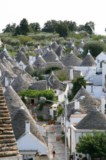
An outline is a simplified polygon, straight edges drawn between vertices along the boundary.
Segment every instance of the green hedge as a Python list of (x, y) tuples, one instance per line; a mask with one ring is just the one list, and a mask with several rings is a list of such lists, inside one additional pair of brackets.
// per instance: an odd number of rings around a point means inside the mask
[(24, 97), (37, 98), (44, 97), (49, 100), (54, 100), (52, 101), (56, 100), (55, 94), (53, 90), (42, 90), (44, 91), (36, 90), (31, 90), (27, 89), (29, 90), (24, 90), (19, 93), (20, 96)]

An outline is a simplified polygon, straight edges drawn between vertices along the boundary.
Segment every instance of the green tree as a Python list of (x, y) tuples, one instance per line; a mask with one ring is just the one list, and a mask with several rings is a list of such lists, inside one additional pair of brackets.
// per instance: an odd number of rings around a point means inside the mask
[(77, 29), (79, 31), (85, 31), (84, 26), (85, 25), (79, 25)]
[(23, 18), (20, 23), (20, 34), (25, 35), (27, 35), (28, 31), (29, 33), (29, 28), (28, 21), (24, 18)]
[(86, 30), (89, 34), (93, 34), (95, 29), (95, 25), (94, 22), (90, 21), (86, 23), (85, 26), (85, 32)]
[(106, 132), (101, 132), (103, 133), (97, 132), (92, 133), (94, 134), (87, 133), (87, 134), (82, 136), (79, 141), (79, 142), (76, 146), (76, 148), (77, 152), (85, 154), (89, 154), (90, 155), (92, 160), (95, 158), (100, 158), (100, 160), (105, 160), (106, 158)]
[(70, 32), (71, 31), (72, 32), (77, 30), (77, 26), (76, 22), (70, 21), (64, 21), (64, 22), (67, 26)]
[(4, 30), (3, 28), (3, 32), (5, 32), (3, 33), (10, 32), (14, 34), (16, 26), (16, 24), (14, 22), (12, 25), (8, 24), (6, 26)]
[(59, 35), (61, 37), (67, 37), (69, 33), (69, 29), (67, 24), (64, 22), (61, 21), (57, 24), (56, 31)]
[(53, 20), (50, 20), (45, 23), (43, 29), (42, 27), (42, 31), (47, 32), (55, 32), (56, 31), (57, 21)]
[(85, 81), (84, 77), (81, 76), (76, 79), (72, 81), (73, 85), (72, 89), (72, 93), (73, 94), (69, 95), (69, 100), (71, 100), (80, 89), (82, 86), (85, 87), (86, 87), (86, 79)]
[(36, 22), (37, 23), (30, 23), (29, 28), (30, 26), (30, 28), (33, 32), (37, 32), (40, 31), (40, 24)]
[(93, 33), (91, 27), (86, 23), (84, 27), (84, 29), (87, 33), (92, 34)]
[(15, 37), (16, 35), (20, 35), (21, 34), (20, 30), (20, 26), (18, 24), (15, 29), (14, 33)]
[(80, 31), (85, 31), (90, 34), (93, 34), (95, 29), (95, 25), (94, 22), (90, 21), (88, 22), (86, 22), (85, 25), (79, 25), (77, 30)]
[(86, 43), (83, 48), (84, 50), (84, 57), (87, 53), (89, 49), (90, 51), (90, 52), (94, 58), (99, 54), (101, 53), (99, 52), (103, 52), (101, 51), (105, 50), (105, 46), (103, 42), (93, 41)]

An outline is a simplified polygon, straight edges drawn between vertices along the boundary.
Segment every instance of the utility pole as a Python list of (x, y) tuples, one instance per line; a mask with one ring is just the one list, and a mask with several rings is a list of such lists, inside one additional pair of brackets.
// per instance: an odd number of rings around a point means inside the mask
[(67, 108), (68, 100), (66, 94), (64, 98), (65, 98), (65, 108), (64, 106), (65, 114), (65, 160), (68, 160), (67, 153)]

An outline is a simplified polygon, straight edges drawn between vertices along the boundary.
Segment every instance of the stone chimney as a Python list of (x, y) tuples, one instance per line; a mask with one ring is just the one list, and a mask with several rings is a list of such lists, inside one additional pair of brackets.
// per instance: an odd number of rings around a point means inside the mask
[(105, 108), (106, 102), (105, 97), (101, 97), (101, 113), (105, 114)]
[(6, 76), (5, 78), (5, 87), (8, 87), (9, 83), (9, 80)]
[(80, 109), (80, 105), (78, 100), (75, 100), (74, 105), (75, 110), (79, 110)]
[(25, 121), (25, 133), (30, 133), (30, 122), (29, 121)]
[(72, 82), (73, 78), (73, 69), (70, 69), (70, 79)]

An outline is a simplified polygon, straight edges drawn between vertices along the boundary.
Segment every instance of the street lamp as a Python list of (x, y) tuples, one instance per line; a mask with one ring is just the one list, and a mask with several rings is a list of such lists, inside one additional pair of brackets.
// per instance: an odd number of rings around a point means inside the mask
[[(77, 100), (82, 100), (86, 97), (84, 96), (80, 96), (79, 98), (75, 99), (72, 101), (68, 103), (68, 99), (66, 95), (64, 96), (64, 100), (65, 104), (64, 102), (65, 105), (64, 104), (65, 116), (65, 124), (64, 122), (65, 126), (65, 160), (68, 160), (67, 151), (67, 125), (66, 127), (67, 123), (66, 125), (67, 121), (67, 105), (72, 103), (76, 101)], [(49, 100), (44, 97), (40, 97), (40, 100), (45, 101), (54, 102), (52, 103), (56, 102), (54, 101)], [(58, 102), (58, 104), (62, 104), (63, 102)]]

